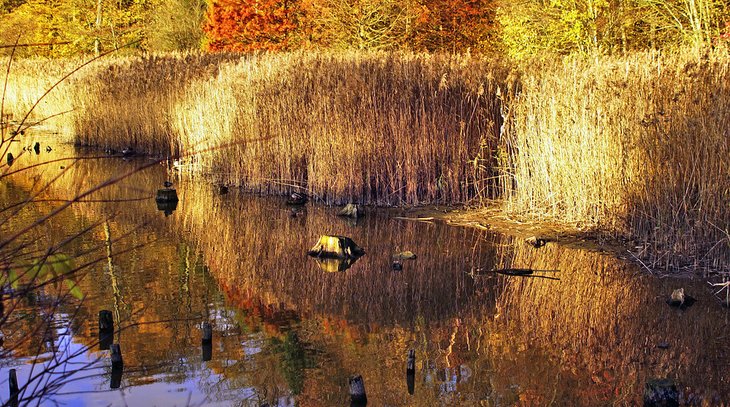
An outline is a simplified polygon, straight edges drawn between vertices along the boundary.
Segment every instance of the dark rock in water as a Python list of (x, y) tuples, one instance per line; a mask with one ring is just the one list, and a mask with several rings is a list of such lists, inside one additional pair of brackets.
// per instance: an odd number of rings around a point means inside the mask
[(308, 255), (315, 257), (334, 258), (342, 259), (347, 258), (357, 258), (365, 254), (365, 251), (361, 248), (350, 238), (341, 236), (332, 236), (322, 235), (314, 247), (308, 251)]
[(401, 271), (403, 268), (403, 266), (401, 262), (396, 260), (392, 264), (392, 269), (396, 271)]
[(670, 346), (668, 342), (661, 342), (656, 346), (660, 349), (662, 349), (664, 350), (669, 348)]
[(38, 142), (36, 142), (33, 147), (33, 149), (36, 154), (36, 155), (40, 154), (40, 143)]
[(12, 153), (8, 152), (10, 153), (7, 153), (7, 165), (11, 167), (14, 162), (14, 158), (15, 159)]
[(412, 260), (417, 258), (417, 257), (413, 252), (409, 251), (402, 251), (404, 252), (400, 252), (393, 255), (393, 259), (400, 260)]
[(645, 386), (643, 399), (645, 407), (666, 407), (679, 406), (679, 393), (676, 385), (671, 379), (649, 379)]
[(670, 296), (666, 301), (668, 305), (679, 308), (683, 310), (687, 308), (692, 306), (696, 301), (693, 297), (685, 294), (683, 288), (679, 288), (674, 290)]
[(338, 217), (339, 216), (354, 218), (359, 218), (364, 216), (365, 214), (363, 207), (360, 205), (349, 203), (338, 213)]
[(548, 240), (544, 238), (539, 238), (535, 236), (533, 236), (526, 239), (525, 238), (525, 242), (536, 248), (539, 248), (544, 246), (547, 244)]
[(287, 200), (286, 203), (289, 205), (303, 205), (307, 203), (308, 199), (307, 195), (302, 193), (297, 192), (293, 192)]
[(226, 185), (219, 185), (218, 188), (218, 193), (221, 195), (227, 194), (229, 191), (229, 187)]

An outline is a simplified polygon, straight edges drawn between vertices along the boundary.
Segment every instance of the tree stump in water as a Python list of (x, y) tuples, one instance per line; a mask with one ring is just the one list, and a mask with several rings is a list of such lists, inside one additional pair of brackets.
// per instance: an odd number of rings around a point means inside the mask
[(349, 203), (338, 213), (338, 216), (348, 217), (356, 219), (364, 216), (365, 214), (363, 207), (359, 205), (355, 204)]
[(318, 242), (313, 248), (308, 251), (309, 255), (314, 257), (333, 258), (341, 259), (350, 258), (357, 258), (365, 254), (365, 251), (361, 248), (350, 238), (341, 236), (329, 236), (325, 235), (320, 237)]

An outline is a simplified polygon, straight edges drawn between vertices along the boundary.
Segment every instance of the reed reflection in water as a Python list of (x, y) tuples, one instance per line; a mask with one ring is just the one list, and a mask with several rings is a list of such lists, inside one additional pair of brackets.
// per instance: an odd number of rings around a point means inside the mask
[[(394, 220), (391, 212), (372, 211), (355, 225), (335, 216), (337, 209), (310, 205), (294, 216), (282, 199), (250, 196), (233, 189), (227, 195), (199, 180), (174, 180), (181, 202), (169, 218), (158, 212), (152, 196), (167, 176), (162, 165), (95, 194), (96, 201), (73, 206), (75, 222), (108, 218), (108, 229), (99, 226), (89, 238), (99, 244), (112, 239), (114, 264), (96, 268), (92, 278), (82, 280), (82, 289), (92, 294), (81, 307), (82, 324), (72, 336), (78, 343), (90, 343), (95, 337), (93, 318), (100, 308), (116, 309), (130, 327), (119, 337), (132, 373), (124, 377), (123, 388), (150, 390), (150, 382), (167, 391), (199, 377), (207, 378), (185, 389), (223, 403), (282, 403), (295, 400), (298, 405), (342, 405), (348, 402), (347, 377), (361, 373), (372, 405), (549, 405), (638, 404), (647, 378), (670, 377), (678, 382), (686, 400), (691, 394), (707, 401), (730, 399), (727, 373), (728, 354), (726, 314), (702, 286), (691, 283), (659, 280), (630, 265), (603, 254), (553, 244), (537, 249), (503, 235), (430, 223)], [(304, 253), (324, 234), (349, 236), (368, 253), (345, 271), (327, 272)], [(77, 162), (48, 194), (64, 194), (140, 165), (145, 161), (98, 160)], [(700, 300), (684, 312), (667, 307), (664, 299), (678, 283)], [(215, 333), (210, 362), (202, 360), (199, 327), (203, 320), (212, 320)], [(392, 254), (408, 249), (419, 255), (416, 260), (403, 262), (403, 271), (392, 270)], [(415, 349), (416, 367), (412, 391), (408, 387), (405, 368), (408, 349)], [(505, 276), (492, 271), (508, 269), (555, 270), (537, 276)]]

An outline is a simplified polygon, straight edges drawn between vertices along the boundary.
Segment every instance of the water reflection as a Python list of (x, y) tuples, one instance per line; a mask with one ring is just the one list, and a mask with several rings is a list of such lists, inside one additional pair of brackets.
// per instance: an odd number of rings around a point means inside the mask
[[(90, 348), (82, 356), (87, 361), (100, 358), (104, 379), (91, 378), (68, 385), (83, 392), (80, 403), (89, 405), (99, 400), (94, 392), (118, 387), (128, 403), (136, 397), (147, 403), (172, 404), (192, 393), (193, 402), (253, 405), (344, 405), (349, 402), (348, 377), (362, 374), (370, 405), (548, 405), (640, 404), (644, 383), (651, 378), (670, 377), (680, 384), (684, 399), (729, 400), (727, 314), (700, 283), (656, 279), (627, 264), (600, 253), (550, 244), (538, 249), (505, 236), (442, 225), (395, 220), (389, 213), (373, 211), (353, 225), (337, 217), (337, 209), (310, 205), (294, 214), (283, 200), (248, 196), (233, 188), (223, 196), (205, 184), (183, 179), (175, 183), (180, 201), (174, 214), (159, 214), (153, 195), (167, 177), (162, 165), (90, 196), (94, 201), (72, 206), (70, 213), (42, 230), (44, 234), (60, 240), (71, 230), (103, 220), (92, 232), (72, 242), (70, 251), (82, 262), (86, 256), (103, 259), (78, 282), (88, 298), (78, 308), (72, 329), (50, 338), (38, 337), (13, 350), (16, 364), (35, 357), (39, 348), (47, 353), (63, 339)], [(88, 160), (71, 165), (44, 197), (54, 199), (146, 163), (142, 160)], [(353, 264), (309, 258), (305, 253), (321, 235), (349, 236), (368, 253)], [(95, 319), (100, 309), (112, 309), (120, 327), (113, 338), (124, 350), (125, 374), (116, 377), (108, 367), (108, 352), (97, 346), (100, 338)], [(16, 342), (45, 317), (34, 305), (18, 307), (21, 322), (2, 332), (7, 342)], [(3, 187), (5, 201), (35, 185), (32, 178), (54, 176), (51, 171), (15, 178)], [(690, 309), (680, 311), (665, 305), (666, 296), (681, 285), (699, 301)], [(417, 260), (403, 262), (403, 271), (392, 269), (392, 254), (408, 250), (417, 254)], [(203, 321), (212, 322), (213, 343), (201, 346)], [(416, 352), (413, 373), (404, 375), (410, 348)], [(32, 209), (36, 215), (48, 210), (45, 202)], [(55, 400), (66, 400), (71, 396), (57, 395)]]

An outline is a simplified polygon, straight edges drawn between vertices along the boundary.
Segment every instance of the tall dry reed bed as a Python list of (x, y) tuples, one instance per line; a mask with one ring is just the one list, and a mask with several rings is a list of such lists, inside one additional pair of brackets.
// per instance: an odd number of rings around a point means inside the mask
[(506, 184), (512, 187), (507, 193), (510, 211), (583, 224), (636, 240), (640, 250), (639, 257), (651, 258), (653, 267), (673, 268), (702, 265), (725, 269), (730, 259), (730, 245), (727, 234), (730, 222), (730, 60), (726, 52), (702, 55), (666, 56), (642, 54), (624, 58), (572, 59), (526, 71), (521, 80), (521, 90), (510, 107), (509, 130), (504, 136), (514, 174)]
[(198, 172), (212, 174), (223, 181), (267, 192), (285, 192), (296, 186), (330, 202), (354, 200), (366, 203), (391, 204), (438, 202), (462, 202), (479, 195), (494, 195), (492, 151), (496, 149), (500, 120), (496, 92), (501, 70), (478, 58), (395, 54), (299, 54), (238, 57), (224, 56), (177, 56), (125, 59), (105, 64), (75, 82), (73, 124), (78, 142), (119, 150), (126, 147), (157, 154), (186, 155), (203, 152), (183, 161)]

